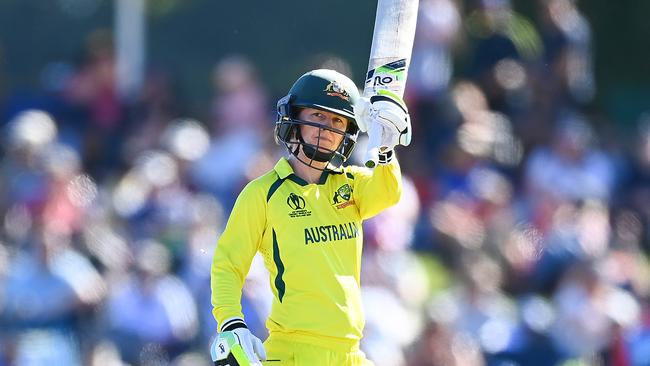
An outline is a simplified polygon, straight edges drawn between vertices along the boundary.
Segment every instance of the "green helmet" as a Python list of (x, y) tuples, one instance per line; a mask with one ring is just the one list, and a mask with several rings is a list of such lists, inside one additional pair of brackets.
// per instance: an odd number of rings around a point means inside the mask
[[(279, 100), (277, 105), (278, 119), (276, 123), (275, 132), (277, 141), (283, 143), (290, 153), (297, 157), (299, 161), (311, 166), (314, 161), (327, 162), (336, 168), (349, 158), (354, 148), (359, 133), (359, 129), (354, 114), (354, 106), (359, 98), (359, 92), (354, 82), (344, 75), (333, 70), (319, 69), (304, 73), (293, 85), (286, 96)], [(297, 116), (301, 108), (314, 108), (338, 114), (347, 118), (349, 122), (345, 133), (317, 123), (298, 120)], [(305, 142), (300, 133), (299, 125), (309, 125), (329, 130), (343, 136), (341, 144), (334, 150), (330, 150), (323, 147)], [(304, 161), (297, 155), (302, 147), (305, 156), (311, 160)]]

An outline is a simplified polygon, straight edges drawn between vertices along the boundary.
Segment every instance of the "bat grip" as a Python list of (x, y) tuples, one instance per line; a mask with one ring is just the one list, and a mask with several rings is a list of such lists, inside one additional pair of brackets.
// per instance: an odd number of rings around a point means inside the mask
[(365, 159), (365, 166), (369, 168), (373, 168), (377, 165), (378, 161), (379, 148), (381, 144), (382, 130), (381, 125), (375, 122), (376, 123), (371, 123), (368, 127), (368, 144)]

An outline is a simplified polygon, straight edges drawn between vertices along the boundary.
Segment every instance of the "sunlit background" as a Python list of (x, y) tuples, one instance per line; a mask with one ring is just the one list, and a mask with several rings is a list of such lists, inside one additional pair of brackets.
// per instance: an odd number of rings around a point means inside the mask
[[(203, 0), (0, 0), (0, 365), (210, 366), (209, 345), (217, 326), (211, 314), (209, 274), (212, 253), (236, 197), (246, 183), (271, 168), (284, 151), (272, 141), (275, 104), (300, 74), (317, 67), (335, 68), (362, 85), (371, 41), (375, 2), (358, 1), (223, 2)], [(365, 223), (362, 286), (367, 321), (362, 348), (377, 366), (650, 366), (650, 46), (650, 2), (588, 0), (421, 0), (416, 38), (406, 94), (415, 130), (412, 145), (397, 152), (405, 176), (402, 202)], [(262, 260), (255, 258), (243, 292), (243, 310), (251, 330), (263, 339), (272, 296)], [(362, 137), (353, 159), (357, 164), (366, 146)]]

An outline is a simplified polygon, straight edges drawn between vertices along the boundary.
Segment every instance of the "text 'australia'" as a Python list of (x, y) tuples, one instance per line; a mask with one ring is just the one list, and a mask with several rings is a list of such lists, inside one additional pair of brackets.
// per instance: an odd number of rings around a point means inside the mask
[(305, 236), (305, 244), (308, 244), (342, 240), (347, 239), (356, 238), (358, 234), (358, 229), (355, 223), (349, 222), (350, 223), (335, 225), (327, 225), (308, 228), (304, 228)]

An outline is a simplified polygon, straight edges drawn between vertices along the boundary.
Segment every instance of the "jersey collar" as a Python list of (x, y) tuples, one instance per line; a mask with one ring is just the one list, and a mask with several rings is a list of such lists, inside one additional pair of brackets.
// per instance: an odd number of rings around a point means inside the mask
[[(274, 167), (274, 169), (280, 179), (288, 179), (302, 186), (308, 185), (309, 183), (303, 179), (299, 177), (294, 173), (293, 169), (286, 158), (282, 156), (279, 160)], [(324, 170), (319, 180), (318, 184), (321, 185), (326, 183), (328, 175), (332, 173), (336, 173), (340, 174), (342, 172), (336, 171), (332, 171)]]
[(290, 176), (294, 174), (294, 172), (291, 166), (288, 161), (285, 157), (281, 157), (278, 161), (274, 167), (274, 169), (278, 175), (279, 179), (285, 179)]

